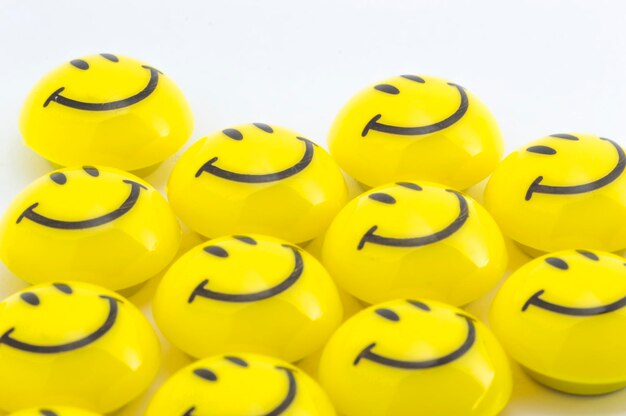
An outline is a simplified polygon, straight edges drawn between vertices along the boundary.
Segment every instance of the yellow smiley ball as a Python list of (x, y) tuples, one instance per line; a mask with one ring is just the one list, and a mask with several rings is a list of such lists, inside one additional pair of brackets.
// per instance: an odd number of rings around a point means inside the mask
[(41, 283), (51, 279), (76, 280), (97, 284), (115, 290), (127, 288), (145, 281), (166, 267), (176, 254), (181, 236), (180, 225), (164, 198), (152, 186), (132, 175), (112, 168), (85, 166), (81, 168), (68, 168), (55, 171), (38, 179), (21, 192), (11, 203), (0, 222), (0, 257), (7, 267), (19, 277), (31, 283)]
[(211, 238), (229, 234), (249, 232), (271, 235), (296, 243), (311, 240), (322, 233), (347, 200), (347, 188), (340, 169), (325, 151), (312, 142), (293, 131), (280, 127), (258, 123), (227, 128), (203, 138), (188, 149), (177, 162), (169, 179), (167, 191), (170, 203), (181, 220), (195, 231)]
[(503, 153), (503, 143), (497, 123), (485, 105), (463, 87), (445, 80), (428, 76), (403, 75), (391, 78), (366, 88), (351, 99), (336, 117), (329, 136), (330, 152), (344, 170), (358, 181), (372, 187), (399, 180), (425, 180), (443, 183), (458, 189), (464, 189), (482, 180), (495, 168)]
[(76, 408), (68, 407), (62, 407), (58, 406), (50, 407), (43, 406), (43, 407), (29, 409), (25, 410), (21, 410), (10, 414), (9, 416), (101, 416), (100, 414), (85, 410)]
[(110, 54), (99, 54), (72, 60), (61, 65), (38, 82), (27, 97), (20, 114), (20, 130), (26, 144), (46, 159), (63, 166), (90, 164), (100, 164), (127, 170), (135, 170), (159, 163), (177, 151), (189, 139), (193, 126), (191, 110), (183, 94), (169, 76), (147, 64), (132, 58)]
[(227, 353), (198, 361), (178, 371), (157, 391), (148, 408), (146, 416), (254, 416), (258, 415), (305, 416), (336, 416), (333, 406), (324, 392), (310, 377), (286, 362), (265, 356), (241, 353)]
[(507, 255), (503, 239), (494, 221), (482, 207), (467, 195), (441, 186), (424, 182), (400, 182), (373, 189), (352, 200), (337, 216), (325, 235), (322, 251), (323, 263), (340, 286), (354, 296), (368, 303), (374, 303), (404, 297), (424, 297), (442, 301), (455, 305), (464, 305), (478, 298), (495, 286), (502, 276), (506, 267)]
[(200, 358), (229, 351), (238, 351), (267, 354), (292, 362), (303, 358), (321, 347), (341, 321), (342, 315), (341, 301), (333, 281), (318, 261), (302, 249), (274, 238), (257, 235), (238, 235), (215, 239), (194, 248), (176, 261), (166, 274), (158, 287), (153, 304), (154, 317), (160, 329), (172, 343), (190, 355)]
[(30, 287), (9, 297), (0, 303), (0, 409), (11, 411), (32, 407), (55, 406), (74, 406), (100, 413), (107, 413), (119, 408), (136, 397), (146, 389), (156, 374), (160, 360), (160, 350), (157, 338), (149, 323), (137, 308), (119, 295), (94, 285), (77, 282), (60, 281)]
[(548, 252), (577, 247), (585, 247), (609, 251), (616, 251), (626, 248), (626, 182), (626, 158), (623, 148), (615, 141), (593, 135), (576, 133), (572, 134), (554, 134), (530, 143), (507, 156), (494, 172), (485, 189), (485, 205), (507, 236), (524, 246), (530, 248), (529, 252)]
[(374, 415), (379, 416), (411, 416), (415, 415), (446, 416), (493, 416), (505, 407), (512, 389), (512, 378), (507, 358), (495, 338), (485, 326), (462, 310), (431, 300), (395, 300), (369, 307), (353, 316), (338, 329), (325, 347), (319, 369), (321, 383), (331, 398), (339, 414), (346, 416)]
[(626, 362), (623, 357), (626, 346), (626, 259), (613, 254), (592, 250), (568, 250), (549, 254), (531, 261), (519, 269), (507, 279), (497, 294), (490, 309), (490, 324), (511, 356), (516, 360), (538, 381), (551, 387), (565, 392), (584, 395), (608, 393), (626, 387)]

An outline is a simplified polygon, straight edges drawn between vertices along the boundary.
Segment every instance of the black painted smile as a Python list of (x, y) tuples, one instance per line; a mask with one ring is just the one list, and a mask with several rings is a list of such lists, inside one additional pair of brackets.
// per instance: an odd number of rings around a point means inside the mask
[(293, 269), (289, 276), (277, 285), (268, 289), (253, 293), (245, 294), (232, 294), (214, 291), (205, 288), (209, 281), (207, 278), (196, 287), (188, 299), (188, 303), (192, 303), (197, 296), (225, 302), (235, 302), (240, 303), (257, 301), (269, 298), (277, 295), (290, 288), (300, 277), (303, 271), (303, 261), (302, 256), (297, 248), (287, 245), (283, 246), (293, 251), (295, 260), (295, 264)]
[(620, 145), (609, 139), (605, 138), (600, 139), (610, 142), (615, 148), (618, 155), (618, 161), (615, 167), (605, 176), (597, 180), (585, 184), (572, 186), (554, 186), (540, 184), (544, 176), (538, 176), (529, 187), (525, 197), (526, 201), (530, 200), (534, 193), (538, 193), (562, 195), (576, 194), (589, 192), (605, 186), (616, 180), (623, 172), (626, 166), (626, 156)]
[(476, 339), (476, 331), (473, 320), (467, 316), (458, 314), (466, 320), (468, 329), (467, 335), (465, 340), (461, 346), (452, 352), (444, 356), (430, 360), (416, 361), (407, 361), (390, 358), (377, 354), (373, 350), (377, 343), (370, 344), (359, 353), (354, 362), (355, 367), (362, 360), (368, 360), (383, 365), (396, 368), (412, 370), (419, 369), (427, 369), (447, 364), (463, 356), (473, 345)]
[(100, 294), (100, 298), (107, 300), (109, 304), (109, 312), (105, 321), (100, 327), (90, 334), (79, 340), (63, 344), (51, 345), (36, 345), (17, 340), (11, 336), (15, 328), (8, 329), (0, 338), (0, 346), (5, 345), (20, 350), (28, 352), (43, 354), (60, 353), (75, 350), (86, 346), (96, 341), (107, 333), (115, 324), (118, 314), (118, 302), (122, 302), (112, 297)]
[(460, 120), (465, 114), (469, 105), (469, 100), (464, 88), (456, 84), (450, 83), (447, 84), (457, 89), (460, 95), (461, 101), (458, 107), (454, 113), (443, 120), (429, 125), (409, 127), (403, 127), (384, 124), (377, 121), (383, 116), (380, 114), (375, 115), (366, 125), (362, 133), (362, 137), (365, 137), (371, 130), (398, 135), (405, 135), (409, 136), (430, 134), (451, 126)]
[(527, 300), (522, 308), (522, 312), (526, 311), (531, 305), (546, 310), (561, 314), (577, 316), (591, 316), (604, 314), (618, 310), (626, 306), (626, 297), (609, 304), (596, 307), (580, 308), (569, 307), (563, 306), (546, 301), (540, 297), (545, 291), (543, 290), (539, 290)]
[(450, 190), (446, 190), (458, 198), (460, 207), (460, 211), (457, 217), (447, 226), (443, 229), (439, 231), (429, 235), (419, 237), (405, 238), (401, 238), (385, 237), (374, 233), (378, 228), (378, 226), (373, 226), (364, 234), (357, 247), (358, 251), (362, 249), (366, 243), (390, 246), (403, 247), (415, 247), (422, 246), (438, 242), (450, 236), (460, 229), (469, 217), (469, 211), (467, 202), (463, 195), (456, 191)]
[(133, 208), (137, 201), (140, 195), (141, 189), (147, 189), (146, 187), (132, 180), (123, 180), (123, 182), (129, 184), (131, 188), (130, 194), (120, 207), (109, 213), (98, 217), (87, 220), (73, 221), (66, 221), (53, 219), (40, 214), (33, 210), (40, 204), (38, 202), (33, 204), (24, 210), (17, 220), (18, 224), (25, 218), (41, 225), (53, 228), (72, 230), (89, 228), (99, 226), (115, 220), (125, 214)]
[(158, 84), (160, 71), (152, 67), (143, 64), (142, 67), (150, 71), (150, 78), (147, 84), (141, 91), (134, 95), (120, 100), (102, 103), (93, 103), (80, 101), (68, 98), (60, 94), (66, 87), (61, 87), (52, 93), (43, 104), (43, 107), (47, 107), (52, 102), (76, 109), (88, 111), (106, 111), (124, 108), (137, 103), (143, 100), (152, 94), (155, 90)]
[(204, 171), (215, 176), (232, 181), (248, 183), (264, 183), (278, 181), (285, 179), (298, 173), (305, 169), (312, 161), (314, 153), (314, 144), (310, 141), (299, 136), (297, 139), (305, 142), (305, 151), (301, 159), (294, 165), (284, 170), (278, 172), (266, 174), (245, 174), (228, 171), (213, 165), (218, 159), (218, 157), (214, 157), (208, 161), (196, 172), (195, 177), (199, 177)]
[[(297, 383), (294, 375), (291, 369), (284, 367), (277, 366), (276, 368), (277, 370), (284, 371), (288, 379), (288, 391), (285, 397), (278, 406), (269, 412), (263, 414), (262, 416), (278, 416), (282, 414), (290, 407), (296, 396), (297, 392)], [(196, 407), (192, 406), (181, 416), (193, 416), (196, 409)]]

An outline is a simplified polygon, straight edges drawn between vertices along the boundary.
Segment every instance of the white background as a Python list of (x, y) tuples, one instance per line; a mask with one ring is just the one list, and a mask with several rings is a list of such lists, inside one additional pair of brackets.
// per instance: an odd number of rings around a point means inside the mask
[[(490, 107), (500, 122), (509, 151), (532, 139), (555, 132), (590, 132), (626, 143), (626, 8), (620, 1), (358, 1), (198, 1), (112, 0), (102, 1), (38, 0), (0, 0), (0, 210), (4, 210), (13, 196), (28, 183), (51, 169), (50, 165), (22, 144), (16, 123), (22, 100), (39, 77), (57, 65), (87, 54), (108, 52), (133, 56), (158, 67), (176, 80), (187, 96), (195, 112), (196, 126), (192, 141), (212, 131), (237, 123), (257, 121), (288, 126), (324, 145), (327, 130), (336, 112), (353, 93), (373, 82), (402, 73), (430, 74), (448, 78), (470, 89)], [(626, 391), (595, 398), (581, 398), (556, 393), (537, 385), (516, 369), (516, 390), (505, 414), (626, 415)], [(13, 292), (25, 285), (0, 268), (0, 297)], [(161, 189), (172, 164), (172, 159), (146, 179)], [(166, 374), (187, 360), (166, 346)], [(489, 302), (488, 297), (469, 307), (482, 318)], [(120, 414), (139, 416), (145, 397)], [(147, 311), (146, 296), (136, 296), (132, 299)], [(513, 265), (525, 259), (518, 253), (513, 253)]]

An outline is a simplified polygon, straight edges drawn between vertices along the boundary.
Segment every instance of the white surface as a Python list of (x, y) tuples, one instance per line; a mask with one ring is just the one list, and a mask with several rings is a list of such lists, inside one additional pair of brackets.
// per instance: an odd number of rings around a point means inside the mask
[[(492, 109), (500, 123), (510, 150), (540, 136), (554, 132), (585, 131), (623, 141), (626, 136), (626, 36), (624, 3), (605, 1), (414, 1), (314, 1), (274, 0), (237, 2), (128, 0), (87, 1), (53, 0), (0, 0), (0, 211), (4, 209), (15, 194), (30, 181), (50, 170), (49, 164), (22, 145), (16, 123), (22, 100), (39, 77), (56, 65), (87, 54), (105, 52), (125, 54), (142, 59), (167, 72), (187, 94), (196, 115), (196, 130), (191, 140), (234, 123), (258, 121), (286, 125), (321, 143), (336, 112), (354, 92), (373, 82), (401, 73), (422, 73), (446, 77), (472, 90)], [(505, 415), (626, 415), (626, 391), (597, 398), (579, 398), (548, 391), (516, 370), (516, 390)], [(24, 285), (0, 268), (0, 297), (13, 292)], [(171, 160), (146, 179), (161, 188), (172, 164)], [(187, 360), (178, 353), (167, 349), (166, 372), (172, 371)], [(469, 307), (483, 317), (488, 298)], [(140, 415), (141, 400), (121, 414)], [(145, 292), (133, 299), (147, 310)], [(521, 259), (515, 254), (513, 264)]]

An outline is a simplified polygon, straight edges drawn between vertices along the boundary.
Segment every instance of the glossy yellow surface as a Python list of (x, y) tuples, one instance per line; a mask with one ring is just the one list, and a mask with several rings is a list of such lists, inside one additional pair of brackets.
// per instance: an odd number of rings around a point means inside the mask
[(191, 135), (193, 122), (191, 110), (183, 94), (169, 77), (156, 69), (138, 60), (120, 55), (102, 54), (88, 56), (65, 63), (49, 73), (34, 86), (22, 108), (19, 123), (24, 142), (42, 156), (56, 164), (66, 166), (89, 164), (99, 164), (127, 170), (135, 170), (159, 163), (171, 155), (183, 145)]
[(68, 168), (55, 171), (36, 180), (19, 194), (8, 207), (0, 223), (0, 257), (7, 267), (19, 277), (31, 283), (38, 283), (56, 279), (75, 280), (93, 283), (115, 290), (129, 287), (142, 282), (155, 275), (171, 261), (177, 252), (181, 236), (179, 224), (164, 198), (151, 186), (133, 175), (110, 168), (86, 166), (82, 168)]
[(372, 306), (356, 314), (337, 330), (325, 348), (320, 365), (320, 382), (331, 398), (339, 414), (346, 416), (374, 415), (379, 416), (400, 416), (427, 415), (434, 416), (495, 415), (505, 407), (511, 393), (512, 378), (507, 358), (495, 338), (485, 326), (462, 310), (434, 301), (396, 300)]
[(253, 416), (264, 415), (299, 416), (335, 416), (335, 410), (324, 392), (309, 376), (286, 362), (277, 359), (259, 355), (236, 353), (228, 353), (198, 361), (180, 370), (167, 381), (154, 396), (145, 416), (168, 416), (172, 415), (191, 416)]
[(31, 287), (12, 295), (0, 303), (0, 408), (9, 411), (41, 406), (74, 406), (101, 413), (108, 413), (122, 406), (140, 394), (151, 382), (159, 368), (160, 354), (158, 340), (148, 321), (135, 306), (117, 294), (96, 286), (78, 282), (59, 281)]
[(482, 207), (468, 196), (435, 184), (423, 182), (404, 182), (377, 187), (354, 199), (338, 214), (325, 235), (322, 251), (323, 264), (342, 288), (365, 302), (374, 303), (404, 297), (425, 297), (457, 305), (463, 305), (478, 298), (495, 286), (502, 276), (506, 267), (507, 254), (503, 239), (494, 221)]
[(536, 259), (523, 266), (507, 279), (497, 294), (490, 311), (490, 324), (509, 353), (539, 381), (558, 390), (579, 394), (597, 394), (610, 392), (626, 386), (626, 362), (623, 357), (626, 346), (626, 265), (624, 258), (606, 252), (585, 250), (568, 250), (550, 254)]
[(615, 252), (626, 247), (626, 177), (623, 173), (626, 161), (623, 150), (619, 144), (594, 135), (574, 133), (548, 136), (530, 143), (507, 156), (494, 172), (485, 189), (485, 205), (501, 227), (504, 233), (522, 245), (541, 252), (547, 252), (578, 247), (584, 247)]
[(338, 293), (333, 281), (318, 261), (303, 250), (275, 238), (249, 234), (245, 236), (223, 237), (202, 244), (191, 250), (174, 263), (159, 285), (153, 304), (154, 317), (160, 329), (172, 343), (190, 355), (201, 358), (230, 351), (237, 351), (268, 354), (289, 361), (299, 360), (321, 347), (341, 321), (342, 308)]
[(69, 407), (58, 407), (60, 406), (48, 407), (44, 406), (42, 407), (29, 409), (25, 410), (21, 410), (10, 414), (9, 416), (102, 416), (97, 413), (81, 409)]
[(293, 131), (280, 127), (257, 123), (238, 126), (214, 133), (198, 141), (180, 157), (168, 181), (168, 198), (177, 215), (192, 229), (210, 238), (236, 233), (257, 233), (271, 235), (296, 243), (311, 240), (323, 232), (334, 216), (347, 201), (347, 188), (340, 170), (330, 156), (322, 149)]
[(329, 148), (332, 155), (346, 172), (359, 181), (372, 187), (399, 180), (425, 180), (443, 183), (458, 189), (464, 189), (478, 182), (490, 174), (502, 156), (503, 144), (497, 123), (487, 108), (476, 97), (460, 86), (438, 78), (427, 76), (404, 75), (390, 78), (361, 91), (350, 100), (336, 117), (329, 136)]

